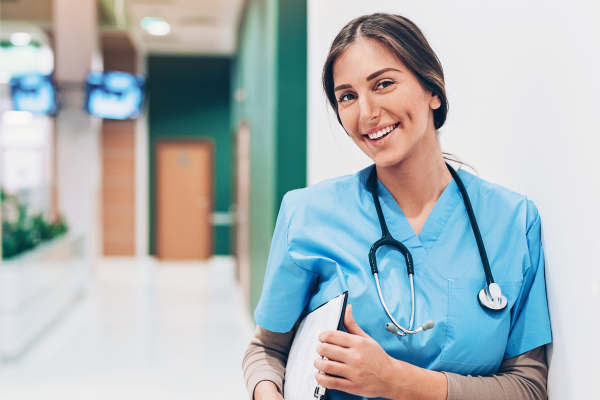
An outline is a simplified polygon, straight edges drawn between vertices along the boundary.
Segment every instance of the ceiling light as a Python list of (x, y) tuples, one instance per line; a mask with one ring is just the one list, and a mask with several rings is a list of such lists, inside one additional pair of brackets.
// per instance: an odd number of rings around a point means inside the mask
[(33, 119), (33, 113), (26, 111), (7, 111), (3, 113), (2, 119), (4, 123), (11, 125), (26, 125), (30, 123)]
[(170, 25), (167, 22), (163, 21), (153, 21), (148, 24), (147, 31), (152, 35), (160, 36), (165, 35), (169, 33), (171, 29)]
[(15, 46), (27, 46), (31, 42), (32, 38), (31, 34), (23, 32), (15, 32), (10, 35), (10, 42)]
[(141, 21), (141, 25), (143, 29), (148, 29), (148, 25), (152, 22), (157, 21), (164, 21), (164, 19), (159, 17), (144, 17)]

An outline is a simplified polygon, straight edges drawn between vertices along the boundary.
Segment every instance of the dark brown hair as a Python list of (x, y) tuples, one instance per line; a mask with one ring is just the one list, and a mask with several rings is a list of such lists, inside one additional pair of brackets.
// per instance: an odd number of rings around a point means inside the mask
[(441, 128), (445, 122), (449, 106), (446, 95), (443, 70), (440, 62), (421, 31), (413, 22), (403, 16), (381, 13), (376, 13), (369, 15), (362, 16), (351, 21), (339, 32), (332, 44), (324, 66), (322, 77), (322, 84), (330, 105), (336, 113), (338, 120), (342, 125), (339, 115), (337, 99), (334, 92), (333, 67), (335, 61), (351, 44), (362, 39), (373, 39), (390, 49), (398, 58), (416, 77), (423, 88), (437, 95), (441, 102), (441, 106), (433, 112), (435, 130)]

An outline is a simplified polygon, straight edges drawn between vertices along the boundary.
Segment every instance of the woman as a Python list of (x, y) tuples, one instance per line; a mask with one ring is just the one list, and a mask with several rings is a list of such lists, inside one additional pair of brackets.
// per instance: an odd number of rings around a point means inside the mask
[[(525, 197), (480, 179), (461, 169), (456, 180), (446, 166), (437, 136), (448, 111), (442, 67), (420, 30), (410, 20), (396, 15), (376, 14), (357, 18), (344, 27), (333, 42), (323, 72), (323, 87), (341, 125), (359, 148), (375, 162), (363, 171), (288, 193), (283, 200), (274, 235), (262, 295), (254, 315), (259, 326), (243, 363), (249, 390), (256, 400), (280, 399), (285, 362), (300, 316), (347, 290), (349, 295), (345, 321), (346, 332), (322, 332), (317, 352), (326, 359), (315, 359), (315, 367), (326, 374), (315, 375), (330, 399), (369, 398), (411, 399), (545, 399), (547, 370), (543, 346), (551, 341), (544, 277), (544, 260), (540, 237), (540, 219), (534, 204)], [(382, 237), (374, 200), (378, 198), (390, 233), (410, 251), (414, 263), (415, 327), (433, 319), (435, 328), (415, 335), (397, 336), (384, 329), (391, 320), (382, 307), (367, 255), (372, 244)], [(406, 274), (404, 255), (385, 246), (376, 252), (382, 292), (392, 317), (406, 327), (411, 317), (411, 286)], [(478, 293), (487, 285), (482, 263), (485, 257), (480, 253), (459, 183), (464, 184), (479, 226), (495, 282), (500, 286), (505, 303), (498, 310), (490, 311), (477, 302)], [(373, 192), (369, 184), (370, 176), (374, 183)]]

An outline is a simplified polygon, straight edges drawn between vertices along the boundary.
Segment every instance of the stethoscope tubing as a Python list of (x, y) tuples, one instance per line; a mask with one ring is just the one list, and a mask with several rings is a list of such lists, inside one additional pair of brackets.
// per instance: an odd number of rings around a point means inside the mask
[[(425, 327), (429, 322), (416, 330), (412, 330), (414, 321), (415, 309), (414, 270), (412, 256), (409, 250), (400, 242), (393, 238), (388, 229), (383, 213), (377, 192), (377, 174), (376, 167), (374, 167), (369, 177), (369, 184), (374, 202), (382, 233), (382, 237), (373, 244), (369, 252), (369, 262), (372, 273), (375, 279), (379, 297), (383, 307), (390, 320), (398, 330), (396, 334), (403, 336), (407, 334), (415, 334), (431, 328)], [(392, 316), (384, 300), (378, 275), (376, 253), (379, 248), (386, 245), (396, 248), (405, 258), (411, 289), (411, 316), (408, 330), (401, 326)], [(446, 163), (448, 169), (457, 185), (463, 199), (469, 219), (476, 241), (487, 282), (487, 289), (484, 289), (489, 298), (490, 285), (494, 284), (494, 281), (488, 259), (480, 232), (467, 191), (459, 175), (450, 165)], [(480, 303), (485, 307), (493, 311), (497, 311), (503, 308), (494, 308), (482, 303), (480, 298)]]
[(464, 185), (458, 174), (450, 165), (446, 163), (447, 167), (458, 187), (464, 202), (473, 232), (475, 237), (487, 282), (488, 288), (494, 281), (489, 262), (483, 241), (474, 213), (471, 202)]
[(401, 336), (405, 336), (407, 334), (415, 334), (420, 332), (424, 329), (420, 328), (416, 330), (412, 330), (412, 327), (414, 319), (414, 312), (415, 312), (413, 275), (411, 274), (410, 276), (412, 300), (411, 321), (408, 329), (403, 328), (393, 317), (389, 311), (383, 297), (377, 272), (374, 275), (379, 296), (380, 300), (385, 311), (388, 316), (394, 325), (400, 330), (397, 334)]

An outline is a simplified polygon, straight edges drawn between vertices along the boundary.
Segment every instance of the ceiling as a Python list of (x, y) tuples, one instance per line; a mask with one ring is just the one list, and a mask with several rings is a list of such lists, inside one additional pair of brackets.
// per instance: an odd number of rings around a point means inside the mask
[[(129, 33), (140, 51), (155, 54), (203, 54), (230, 55), (235, 52), (237, 26), (245, 0), (98, 0), (100, 29), (104, 31), (124, 31)], [(52, 9), (52, 0), (1, 0), (0, 10), (2, 19), (33, 22), (51, 31)], [(143, 17), (162, 17), (171, 25), (171, 32), (164, 36), (152, 36), (140, 26)]]
[[(114, 14), (117, 27), (125, 22), (135, 37), (136, 44), (143, 48), (140, 50), (153, 54), (205, 54), (230, 55), (235, 52), (237, 26), (243, 6), (245, 0), (115, 0)], [(170, 33), (164, 36), (153, 36), (147, 33), (141, 26), (141, 20), (145, 17), (160, 17), (170, 24), (171, 28)]]
[(5, 20), (30, 21), (45, 26), (51, 23), (52, 17), (52, 0), (0, 0), (0, 19)]

